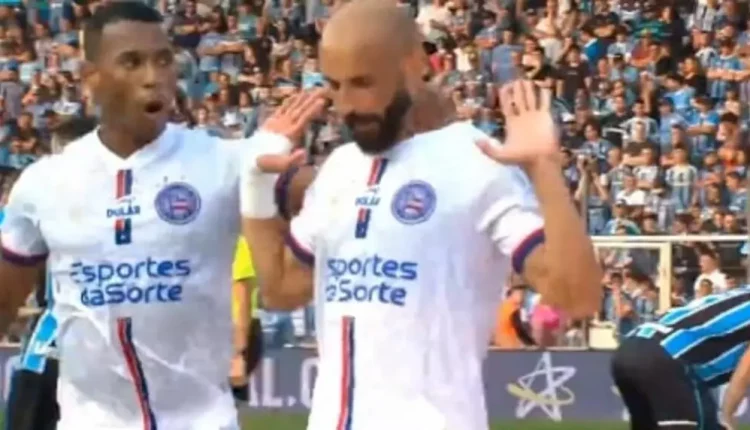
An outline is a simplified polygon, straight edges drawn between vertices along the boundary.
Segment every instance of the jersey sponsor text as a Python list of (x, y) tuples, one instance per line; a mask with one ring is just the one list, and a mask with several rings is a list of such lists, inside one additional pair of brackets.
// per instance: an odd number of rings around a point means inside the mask
[(190, 261), (186, 259), (166, 260), (159, 260), (148, 257), (144, 260), (133, 262), (88, 264), (81, 262), (74, 263), (71, 267), (70, 275), (74, 282), (83, 287), (81, 294), (81, 301), (85, 306), (94, 307), (127, 303), (140, 304), (178, 302), (182, 300), (183, 282), (191, 273)]
[(326, 302), (376, 302), (404, 307), (408, 293), (405, 287), (406, 283), (418, 280), (418, 263), (411, 261), (400, 261), (374, 255), (370, 257), (345, 259), (331, 258), (326, 260), (327, 279), (326, 294)]

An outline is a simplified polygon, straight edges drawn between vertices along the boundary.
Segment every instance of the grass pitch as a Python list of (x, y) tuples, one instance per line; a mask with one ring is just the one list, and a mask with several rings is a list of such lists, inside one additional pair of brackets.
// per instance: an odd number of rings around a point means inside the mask
[[(602, 422), (585, 422), (567, 421), (562, 423), (558, 423), (549, 421), (506, 421), (493, 423), (492, 430), (628, 430), (629, 426), (624, 423)], [(306, 416), (304, 415), (280, 413), (276, 414), (272, 413), (246, 415), (243, 421), (243, 430), (305, 430)], [(750, 426), (742, 426), (741, 430), (750, 430)], [(1, 414), (0, 417), (0, 427), (3, 427), (3, 422)]]

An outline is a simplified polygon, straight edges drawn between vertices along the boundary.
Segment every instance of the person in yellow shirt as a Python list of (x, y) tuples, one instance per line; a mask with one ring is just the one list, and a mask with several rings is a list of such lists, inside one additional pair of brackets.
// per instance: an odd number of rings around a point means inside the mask
[(256, 278), (252, 260), (251, 252), (244, 238), (240, 237), (238, 241), (233, 265), (232, 306), (232, 317), (234, 325), (233, 341), (235, 353), (232, 362), (230, 372), (230, 381), (236, 401), (248, 401), (248, 377), (257, 365), (262, 355), (262, 332), (260, 321), (253, 316), (257, 303), (257, 290), (255, 282)]

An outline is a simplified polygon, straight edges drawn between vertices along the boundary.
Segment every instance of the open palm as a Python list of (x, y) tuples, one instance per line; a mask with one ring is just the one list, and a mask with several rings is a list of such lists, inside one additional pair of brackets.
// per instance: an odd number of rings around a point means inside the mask
[[(310, 122), (319, 115), (325, 105), (325, 98), (321, 89), (307, 92), (301, 92), (290, 97), (268, 118), (264, 121), (260, 128), (261, 131), (283, 136), (293, 142), (297, 142), (301, 138)], [(257, 162), (259, 169), (266, 173), (280, 173), (285, 171), (293, 165), (303, 163), (307, 155), (304, 150), (299, 149), (290, 152), (286, 151), (279, 153), (267, 153), (258, 157)]]
[(528, 80), (519, 80), (502, 86), (499, 91), (499, 97), (503, 114), (505, 118), (505, 137), (503, 145), (494, 145), (490, 142), (484, 141), (476, 142), (486, 155), (501, 163), (509, 164), (526, 165), (550, 157), (554, 157), (559, 154), (560, 148), (557, 132), (551, 110), (551, 102), (552, 96), (549, 90), (538, 91), (534, 84)]

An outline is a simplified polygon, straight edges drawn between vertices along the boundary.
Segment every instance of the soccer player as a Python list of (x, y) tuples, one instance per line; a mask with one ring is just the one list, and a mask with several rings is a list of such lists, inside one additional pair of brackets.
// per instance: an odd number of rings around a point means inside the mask
[[(5, 421), (7, 430), (42, 430), (55, 429), (59, 414), (56, 398), (56, 391), (58, 372), (58, 365), (54, 352), (55, 342), (58, 324), (51, 310), (53, 303), (52, 284), (44, 269), (36, 285), (36, 303), (43, 311), (41, 315), (33, 321), (30, 337), (26, 341), (22, 350), (20, 364), (11, 377), (11, 389), (6, 407)], [(59, 153), (70, 142), (92, 131), (96, 124), (94, 118), (72, 118), (56, 126), (52, 136), (52, 153)]]
[[(467, 122), (456, 122), (422, 78), (425, 58), (417, 25), (398, 7), (376, 0), (362, 0), (345, 4), (332, 16), (322, 35), (319, 58), (336, 109), (353, 133), (354, 142), (334, 149), (307, 190), (301, 211), (288, 224), (276, 215), (286, 215), (300, 184), (289, 186), (297, 175), (287, 173), (277, 176), (264, 158), (244, 170), (243, 203), (244, 230), (252, 251), (265, 306), (294, 309), (315, 298), (319, 366), (308, 430), (353, 429), (484, 430), (488, 426), (483, 392), (482, 363), (487, 351), (496, 308), (511, 269), (521, 273), (549, 302), (576, 317), (591, 315), (599, 305), (601, 272), (583, 224), (571, 200), (559, 166), (560, 147), (550, 108), (550, 93), (539, 96), (531, 82), (520, 81), (503, 88), (501, 95), (507, 128), (504, 145), (498, 146)], [(280, 157), (292, 146), (273, 135), (275, 125), (268, 121), (256, 138), (275, 142)]]
[(665, 429), (674, 430), (726, 428), (718, 421), (717, 408), (711, 390), (730, 381), (722, 408), (723, 425), (731, 427), (735, 410), (744, 396), (750, 380), (750, 355), (747, 351), (750, 334), (750, 289), (738, 288), (725, 293), (709, 295), (691, 302), (687, 305), (670, 310), (656, 322), (642, 324), (626, 336), (613, 356), (612, 375), (630, 414), (632, 429)]
[[(140, 1), (101, 4), (86, 25), (82, 76), (101, 112), (99, 129), (69, 144), (62, 153), (43, 158), (23, 171), (11, 193), (1, 234), (0, 291), (0, 332), (4, 331), (32, 289), (41, 263), (47, 261), (55, 298), (52, 311), (58, 323), (57, 348), (59, 359), (58, 399), (60, 414), (58, 430), (141, 429), (239, 429), (237, 415), (227, 377), (232, 356), (231, 265), (240, 228), (239, 180), (244, 156), (254, 157), (264, 146), (212, 138), (202, 131), (167, 125), (176, 86), (174, 55), (158, 13)], [(311, 116), (318, 115), (324, 105), (317, 95), (306, 93), (290, 99), (270, 120), (286, 139), (298, 136)]]

